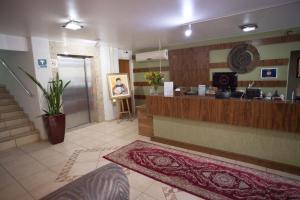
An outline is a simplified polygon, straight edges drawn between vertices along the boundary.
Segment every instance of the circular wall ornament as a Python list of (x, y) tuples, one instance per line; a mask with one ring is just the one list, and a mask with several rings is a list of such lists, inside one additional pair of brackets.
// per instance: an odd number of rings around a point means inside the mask
[(252, 71), (256, 66), (257, 65), (260, 58), (258, 50), (253, 45), (247, 44), (241, 44), (236, 46), (230, 51), (230, 52), (227, 59), (228, 65), (231, 70), (240, 74), (246, 73)]

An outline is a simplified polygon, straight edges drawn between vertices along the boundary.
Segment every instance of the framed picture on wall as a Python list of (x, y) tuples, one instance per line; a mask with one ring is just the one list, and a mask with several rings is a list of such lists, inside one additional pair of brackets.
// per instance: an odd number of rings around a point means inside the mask
[(297, 63), (297, 73), (296, 77), (299, 78), (300, 78), (300, 58), (298, 58)]
[(262, 68), (261, 71), (261, 79), (276, 79), (278, 76), (278, 68)]
[(130, 87), (129, 83), (128, 74), (126, 73), (113, 73), (111, 74), (107, 74), (108, 84), (110, 96), (111, 99), (117, 99), (128, 98), (131, 96), (130, 91)]

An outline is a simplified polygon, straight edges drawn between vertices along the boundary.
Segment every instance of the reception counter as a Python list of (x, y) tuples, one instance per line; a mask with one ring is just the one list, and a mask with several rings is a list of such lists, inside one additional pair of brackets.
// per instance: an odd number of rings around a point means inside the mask
[(287, 171), (293, 173), (300, 174), (300, 103), (285, 102), (279, 101), (247, 100), (235, 99), (216, 99), (212, 97), (184, 96), (173, 97), (153, 96), (147, 96), (146, 101), (146, 108), (147, 114), (153, 116), (153, 133), (152, 140), (221, 156), (252, 163), (271, 168)]

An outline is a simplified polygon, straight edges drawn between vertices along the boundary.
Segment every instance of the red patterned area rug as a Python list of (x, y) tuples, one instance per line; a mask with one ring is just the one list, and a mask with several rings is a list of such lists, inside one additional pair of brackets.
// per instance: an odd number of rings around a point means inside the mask
[(237, 165), (228, 163), (197, 155), (154, 144), (142, 141), (136, 141), (104, 156), (104, 158), (159, 181), (206, 199), (211, 200), (225, 200), (230, 199), (239, 200), (243, 199), (252, 200), (265, 200), (269, 199), (276, 200), (292, 200), (300, 199), (300, 182), (290, 179), (260, 171)]

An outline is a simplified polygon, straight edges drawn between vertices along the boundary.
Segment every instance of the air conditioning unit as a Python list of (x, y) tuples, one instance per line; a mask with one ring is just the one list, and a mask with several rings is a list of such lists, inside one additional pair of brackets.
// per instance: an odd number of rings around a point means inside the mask
[(156, 51), (140, 53), (136, 54), (136, 60), (137, 62), (153, 60), (168, 60), (168, 50), (158, 50), (160, 51)]

